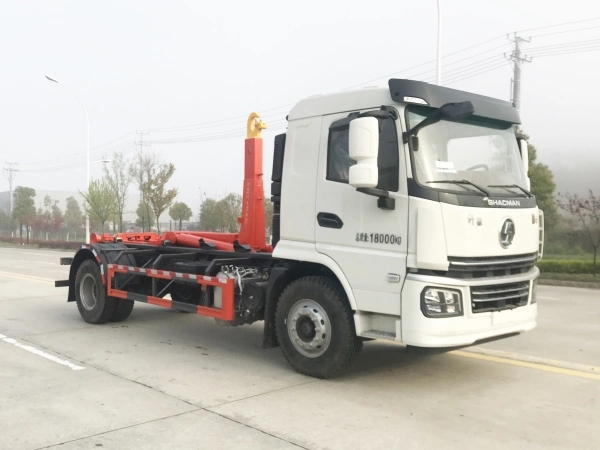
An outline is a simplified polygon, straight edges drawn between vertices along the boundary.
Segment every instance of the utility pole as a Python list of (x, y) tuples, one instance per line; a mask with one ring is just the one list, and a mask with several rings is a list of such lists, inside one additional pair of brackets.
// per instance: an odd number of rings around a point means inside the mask
[(522, 55), (520, 44), (524, 42), (530, 42), (532, 38), (526, 39), (518, 36), (515, 32), (513, 38), (508, 37), (514, 44), (514, 49), (510, 55), (505, 55), (506, 58), (514, 62), (514, 74), (512, 82), (512, 102), (519, 112), (521, 109), (521, 81), (522, 66), (524, 63), (528, 63), (532, 61), (532, 59)]
[(436, 82), (439, 87), (441, 84), (441, 11), (440, 0), (437, 0), (437, 13), (438, 11), (437, 19), (438, 17), (437, 26), (437, 62), (436, 69), (437, 67)]
[(16, 168), (17, 163), (11, 162), (5, 162), (3, 170), (6, 177), (9, 182), (9, 216), (12, 216), (13, 202), (13, 182), (15, 177), (15, 173), (19, 171)]
[(140, 146), (140, 151), (142, 151), (144, 146), (149, 146), (152, 144), (148, 143), (144, 143), (143, 140), (143, 136), (149, 134), (149, 132), (141, 131), (135, 131), (137, 132), (135, 133), (140, 135), (140, 139), (139, 141), (135, 141), (134, 143), (136, 146)]

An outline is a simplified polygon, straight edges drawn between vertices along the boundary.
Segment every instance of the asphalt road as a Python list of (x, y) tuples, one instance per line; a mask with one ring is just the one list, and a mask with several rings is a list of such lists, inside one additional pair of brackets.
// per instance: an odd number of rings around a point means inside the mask
[(487, 448), (600, 449), (600, 291), (540, 286), (538, 328), (526, 334), (450, 353), (425, 356), (410, 353), (402, 346), (377, 341), (367, 342), (359, 360), (348, 375), (327, 382), (296, 374), (287, 364), (279, 349), (261, 350), (262, 325), (222, 329), (210, 319), (137, 303), (131, 318), (123, 323), (95, 326), (84, 323), (74, 303), (66, 303), (66, 288), (53, 288), (53, 280), (67, 278), (68, 268), (58, 265), (58, 257), (73, 255), (69, 252), (0, 248), (0, 449), (35, 449), (39, 448), (84, 449), (204, 448), (311, 449), (470, 449)]

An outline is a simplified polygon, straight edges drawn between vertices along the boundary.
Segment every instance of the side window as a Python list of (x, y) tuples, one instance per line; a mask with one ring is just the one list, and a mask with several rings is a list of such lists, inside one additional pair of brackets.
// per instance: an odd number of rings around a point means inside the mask
[[(379, 174), (379, 182), (377, 188), (392, 191), (398, 191), (399, 187), (399, 157), (398, 140), (395, 122), (392, 118), (388, 118), (381, 121), (379, 144), (378, 164)], [(344, 183), (349, 183), (349, 167), (357, 162), (349, 158), (349, 125), (341, 127), (339, 126), (331, 128), (329, 133), (327, 163), (327, 180)]]

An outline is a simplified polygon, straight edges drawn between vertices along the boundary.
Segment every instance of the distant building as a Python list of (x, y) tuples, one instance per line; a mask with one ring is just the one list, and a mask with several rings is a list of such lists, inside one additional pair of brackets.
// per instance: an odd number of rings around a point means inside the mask
[(0, 192), (0, 211), (2, 211), (8, 214), (10, 207), (10, 202), (9, 191), (5, 191), (7, 192)]

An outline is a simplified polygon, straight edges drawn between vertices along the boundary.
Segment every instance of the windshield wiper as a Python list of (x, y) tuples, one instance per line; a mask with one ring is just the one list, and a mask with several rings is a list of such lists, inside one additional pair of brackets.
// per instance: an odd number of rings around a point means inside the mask
[(474, 187), (489, 197), (490, 193), (485, 189), (478, 185), (468, 180), (436, 180), (432, 181), (428, 181), (427, 183), (444, 183), (462, 185), (470, 185)]
[[(503, 188), (507, 190), (509, 189), (507, 188), (515, 188), (521, 190), (526, 196), (530, 198), (534, 196), (531, 192), (516, 184), (512, 184), (514, 185), (488, 185), (488, 187), (493, 188)], [(510, 191), (509, 191), (509, 192), (513, 193)]]

